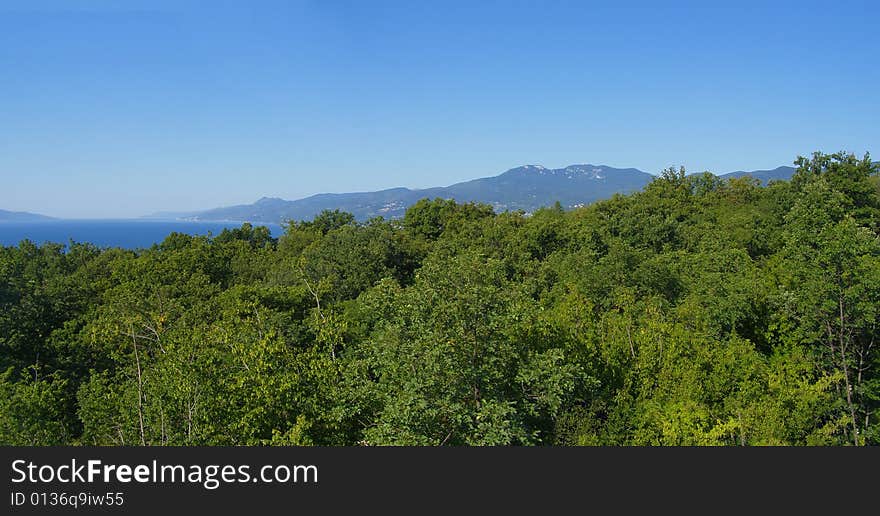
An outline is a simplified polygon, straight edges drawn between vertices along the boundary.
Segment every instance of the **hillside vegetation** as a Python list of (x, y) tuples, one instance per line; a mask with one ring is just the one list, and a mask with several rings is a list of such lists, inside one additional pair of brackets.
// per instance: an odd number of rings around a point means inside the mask
[(552, 206), (528, 216), (518, 212), (494, 213), (491, 207), (436, 199), (417, 202), (398, 220), (372, 219), (361, 224), (345, 212), (325, 211), (309, 222), (291, 223), (276, 242), (265, 228), (246, 225), (210, 238), (171, 234), (161, 244), (145, 250), (99, 249), (87, 244), (0, 247), (0, 444), (50, 445), (863, 445), (880, 443), (880, 237), (880, 185), (875, 164), (849, 154), (817, 155), (798, 159), (793, 179), (762, 186), (753, 178), (724, 179), (669, 169), (639, 192), (568, 211)]

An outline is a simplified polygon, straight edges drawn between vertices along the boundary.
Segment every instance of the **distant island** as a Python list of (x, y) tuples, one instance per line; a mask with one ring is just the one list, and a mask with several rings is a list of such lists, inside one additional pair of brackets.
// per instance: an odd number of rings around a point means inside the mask
[[(395, 188), (371, 192), (341, 193), (323, 193), (293, 201), (270, 197), (264, 197), (251, 204), (222, 207), (205, 211), (183, 214), (182, 219), (204, 221), (246, 221), (260, 223), (281, 223), (288, 220), (310, 220), (324, 210), (338, 209), (353, 214), (357, 220), (364, 221), (379, 215), (387, 219), (402, 217), (407, 208), (424, 198), (437, 198), (452, 199), (458, 202), (476, 202), (491, 205), (497, 212), (521, 210), (527, 213), (558, 202), (565, 208), (574, 208), (612, 197), (615, 194), (625, 194), (640, 190), (657, 176), (634, 168), (616, 168), (603, 165), (581, 164), (557, 169), (552, 169), (537, 165), (526, 165), (511, 169), (499, 175), (454, 184), (450, 186), (421, 189)], [(765, 184), (772, 180), (788, 180), (794, 172), (794, 167), (783, 166), (770, 170), (738, 171), (718, 176), (724, 178), (751, 176)], [(159, 218), (169, 213), (152, 215)]]
[(0, 222), (34, 222), (41, 221), (58, 220), (53, 217), (33, 213), (25, 212), (9, 211), (0, 209)]

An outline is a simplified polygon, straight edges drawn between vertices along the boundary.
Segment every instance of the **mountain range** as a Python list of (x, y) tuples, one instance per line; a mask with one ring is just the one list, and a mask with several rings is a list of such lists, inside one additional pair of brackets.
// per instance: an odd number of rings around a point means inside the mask
[(774, 169), (768, 170), (744, 171), (737, 171), (722, 175), (721, 178), (736, 178), (746, 176), (750, 176), (760, 180), (763, 185), (765, 185), (772, 180), (789, 180), (796, 170), (792, 167), (786, 166), (781, 166)]
[[(323, 193), (297, 200), (264, 197), (251, 204), (223, 207), (185, 215), (185, 219), (208, 221), (245, 221), (267, 223), (278, 223), (288, 220), (309, 220), (325, 209), (336, 209), (352, 213), (359, 221), (382, 215), (385, 219), (401, 217), (407, 208), (422, 198), (440, 198), (453, 199), (459, 202), (477, 202), (491, 205), (496, 211), (521, 210), (527, 213), (558, 202), (565, 208), (573, 208), (611, 197), (617, 193), (624, 194), (640, 190), (657, 176), (632, 168), (617, 168), (601, 165), (581, 164), (552, 170), (539, 165), (526, 165), (511, 169), (499, 175), (454, 184), (450, 186), (421, 189), (395, 188), (372, 192), (340, 193)], [(765, 184), (772, 180), (785, 180), (791, 178), (795, 168), (783, 166), (772, 170), (738, 171), (719, 176), (723, 178), (751, 176)]]

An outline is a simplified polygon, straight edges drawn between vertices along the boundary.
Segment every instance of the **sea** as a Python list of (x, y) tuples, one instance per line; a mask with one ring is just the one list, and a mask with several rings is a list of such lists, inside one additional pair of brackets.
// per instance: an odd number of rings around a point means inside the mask
[[(99, 247), (117, 247), (129, 249), (148, 248), (163, 241), (170, 233), (175, 232), (193, 235), (217, 235), (227, 228), (239, 228), (244, 222), (228, 221), (197, 221), (140, 219), (104, 220), (56, 220), (21, 222), (0, 221), (0, 246), (16, 246), (25, 239), (40, 245), (49, 242), (69, 245), (71, 241), (79, 243), (91, 243)], [(272, 236), (278, 238), (284, 231), (280, 224), (253, 223), (254, 226), (267, 226)]]

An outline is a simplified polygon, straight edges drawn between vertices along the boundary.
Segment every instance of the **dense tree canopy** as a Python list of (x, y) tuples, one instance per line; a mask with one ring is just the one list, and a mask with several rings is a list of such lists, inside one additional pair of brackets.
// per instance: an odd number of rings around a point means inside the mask
[(324, 212), (311, 221), (290, 223), (279, 240), (250, 223), (209, 238), (172, 233), (160, 244), (143, 250), (101, 249), (83, 243), (35, 245), (29, 241), (0, 249), (0, 443), (35, 445), (550, 445), (867, 445), (880, 443), (880, 177), (868, 157), (818, 153), (798, 160), (794, 179), (763, 186), (747, 178), (721, 180), (710, 174), (686, 175), (683, 170), (668, 169), (642, 191), (566, 212), (557, 205), (531, 213), (494, 213), (490, 207), (439, 199), (419, 201), (401, 220), (356, 222), (347, 212)]

